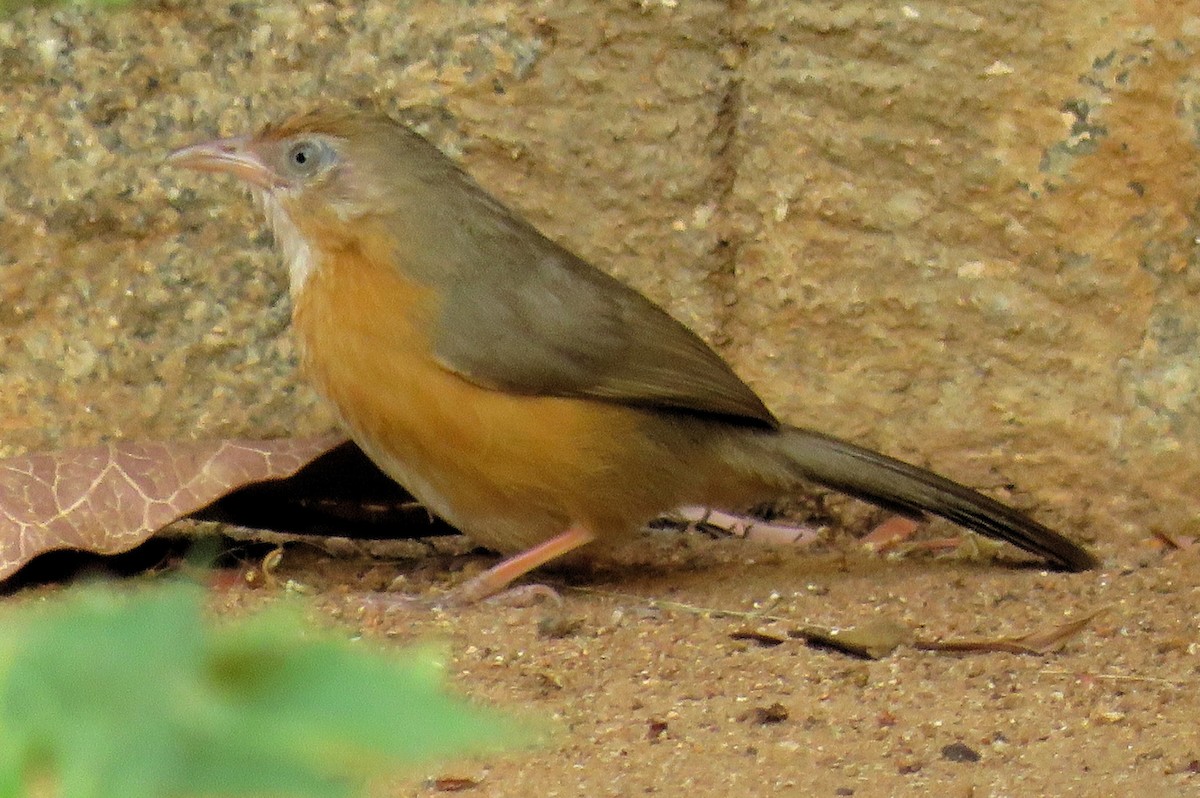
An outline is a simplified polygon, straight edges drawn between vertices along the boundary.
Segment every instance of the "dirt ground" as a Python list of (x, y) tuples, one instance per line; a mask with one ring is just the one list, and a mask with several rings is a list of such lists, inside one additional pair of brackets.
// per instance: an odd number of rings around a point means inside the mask
[[(452, 685), (471, 697), (550, 720), (556, 732), (544, 749), (431, 769), (425, 780), (400, 780), (381, 795), (438, 795), (437, 779), (470, 779), (472, 794), (495, 796), (716, 796), (743, 795), (846, 796), (1200, 795), (1200, 738), (1195, 734), (1200, 651), (1195, 624), (1200, 564), (1196, 552), (1102, 551), (1108, 562), (1102, 571), (1068, 576), (1000, 562), (950, 562), (916, 556), (891, 561), (862, 553), (849, 541), (808, 551), (659, 531), (630, 549), (620, 563), (601, 570), (548, 576), (565, 602), (525, 608), (483, 606), (449, 612), (390, 606), (385, 590), (430, 596), (493, 560), (483, 555), (439, 554), (388, 554), (387, 547), (341, 542), (331, 548), (290, 543), (271, 588), (247, 588), (235, 576), (216, 592), (217, 606), (233, 611), (289, 590), (312, 591), (320, 616), (348, 632), (403, 644), (433, 638), (449, 644)], [(1037, 656), (1006, 653), (946, 654), (905, 646), (877, 661), (808, 646), (791, 635), (802, 626), (848, 627), (883, 618), (910, 628), (917, 639), (1001, 638), (1040, 631), (1102, 609), (1102, 613), (1055, 652)]]
[[(659, 533), (633, 549), (624, 565), (545, 579), (563, 594), (562, 608), (482, 606), (448, 612), (385, 607), (380, 590), (428, 596), (492, 561), (488, 556), (334, 542), (289, 544), (270, 586), (248, 587), (235, 572), (213, 591), (217, 611), (233, 613), (300, 589), (337, 628), (401, 644), (433, 638), (447, 641), (454, 687), (475, 699), (548, 718), (557, 731), (544, 749), (448, 765), (380, 788), (387, 795), (436, 795), (457, 777), (477, 796), (1025, 796), (1200, 795), (1200, 554), (1157, 548), (1153, 532), (1196, 538), (1200, 419), (1199, 17), (1183, 3), (1104, 0), (932, 3), (638, 0), (185, 3), (163, 0), (118, 9), (28, 8), (0, 21), (0, 455), (131, 438), (274, 437), (328, 431), (333, 417), (297, 378), (284, 272), (251, 202), (228, 182), (164, 170), (168, 150), (215, 135), (235, 135), (328, 99), (379, 108), (416, 126), (553, 237), (637, 285), (709, 339), (781, 416), (929, 466), (1014, 504), (1096, 549), (1105, 567), (1075, 576), (984, 560), (884, 559), (863, 553), (843, 528), (809, 550)], [(804, 625), (847, 627), (886, 618), (922, 639), (1007, 637), (1045, 629), (1103, 610), (1052, 654), (938, 653), (905, 646), (874, 662), (811, 647), (788, 634)], [(861, 534), (875, 520), (855, 511), (844, 526)]]

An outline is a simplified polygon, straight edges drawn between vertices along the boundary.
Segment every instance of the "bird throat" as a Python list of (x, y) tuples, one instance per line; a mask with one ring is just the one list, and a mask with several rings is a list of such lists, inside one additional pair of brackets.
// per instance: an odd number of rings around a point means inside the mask
[(313, 250), (287, 212), (278, 196), (273, 192), (255, 189), (254, 193), (256, 201), (263, 209), (269, 226), (282, 252), (289, 276), (289, 291), (292, 301), (296, 302), (315, 266), (314, 254)]

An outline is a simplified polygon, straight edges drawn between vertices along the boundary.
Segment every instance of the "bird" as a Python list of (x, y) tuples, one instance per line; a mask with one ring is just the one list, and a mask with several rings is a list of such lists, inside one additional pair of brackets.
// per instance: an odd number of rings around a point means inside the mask
[(1082, 572), (1099, 564), (1089, 550), (1012, 507), (925, 469), (826, 434), (781, 422), (714, 349), (646, 296), (552, 240), (488, 192), (452, 159), (411, 128), (373, 111), (325, 106), (302, 112), (253, 134), (198, 143), (171, 152), (168, 165), (231, 175), (250, 185), (285, 260), (300, 368), (352, 439), (381, 470), (475, 543), (506, 557), (456, 589), (454, 603), (472, 603), (505, 591), (516, 579), (545, 564), (627, 538), (666, 511), (685, 504), (737, 509), (782, 497), (815, 483), (918, 520), (934, 515), (1039, 556), (1053, 569)]

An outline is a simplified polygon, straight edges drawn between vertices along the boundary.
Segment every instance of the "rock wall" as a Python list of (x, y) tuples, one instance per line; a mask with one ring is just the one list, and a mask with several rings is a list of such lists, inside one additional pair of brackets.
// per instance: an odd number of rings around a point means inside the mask
[(1200, 12), (1189, 4), (1130, 0), (939, 4), (545, 0), (537, 3), (415, 0), (406, 4), (158, 3), (109, 12), (37, 8), (0, 21), (0, 448), (8, 452), (120, 437), (281, 435), (327, 428), (332, 419), (295, 375), (284, 273), (245, 192), (230, 180), (175, 172), (160, 165), (169, 149), (203, 138), (238, 133), (329, 99), (383, 109), (416, 125), (550, 235), (644, 289), (712, 341), (783, 417), (911, 458), (997, 494), (1084, 538), (1131, 543), (1152, 531), (1198, 532), (1200, 451)]

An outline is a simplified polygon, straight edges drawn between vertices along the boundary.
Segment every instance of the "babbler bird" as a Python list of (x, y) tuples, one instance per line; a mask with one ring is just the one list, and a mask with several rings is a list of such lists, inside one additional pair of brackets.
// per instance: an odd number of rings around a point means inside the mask
[(556, 244), (492, 196), (418, 133), (377, 114), (326, 110), (301, 114), (252, 136), (213, 141), (177, 150), (168, 159), (177, 166), (232, 174), (250, 184), (263, 206), (288, 265), (294, 325), (304, 371), (322, 396), (333, 405), (350, 436), (375, 463), (429, 508), (481, 545), (512, 555), (460, 588), (457, 598), (467, 602), (494, 594), (528, 571), (590, 543), (625, 537), (659, 514), (685, 504), (735, 508), (774, 498), (809, 482), (827, 486), (910, 517), (939, 516), (1042, 557), (1059, 569), (1086, 570), (1097, 562), (1084, 548), (1012, 508), (931, 472), (838, 439), (778, 422), (754, 392), (700, 338), (644, 296)]

